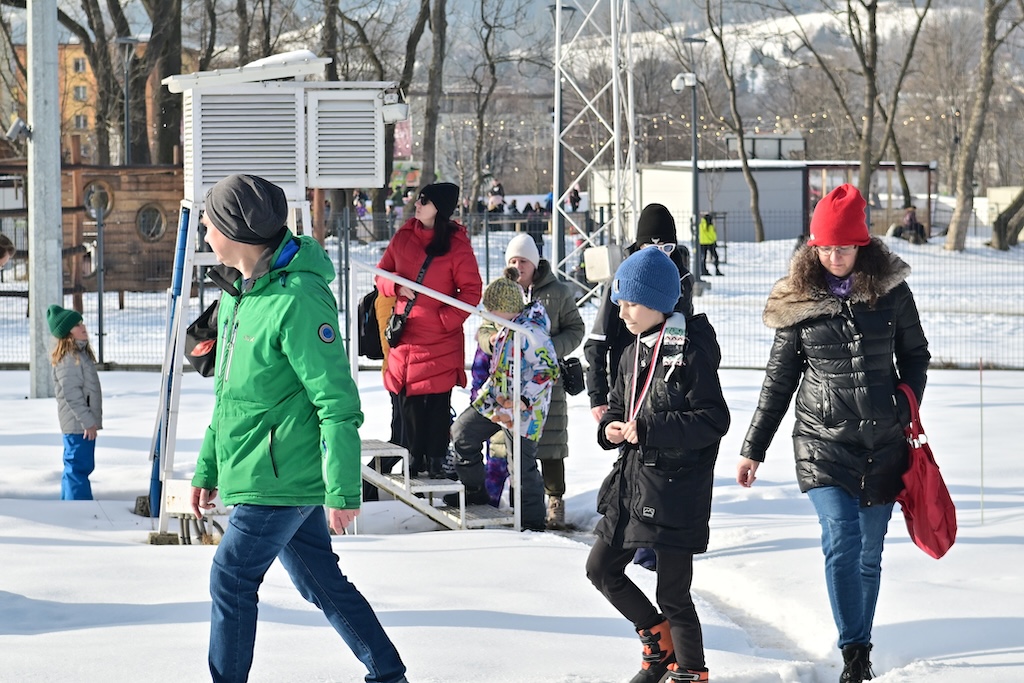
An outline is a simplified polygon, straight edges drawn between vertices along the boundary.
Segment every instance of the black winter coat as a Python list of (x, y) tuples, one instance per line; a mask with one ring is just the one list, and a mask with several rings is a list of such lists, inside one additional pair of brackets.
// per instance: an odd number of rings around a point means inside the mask
[[(707, 549), (714, 467), (721, 438), (729, 428), (730, 418), (717, 373), (721, 357), (714, 330), (704, 314), (686, 319), (680, 314), (673, 314), (666, 323), (666, 333), (659, 356), (653, 363), (654, 379), (637, 418), (639, 445), (613, 444), (605, 438), (605, 426), (611, 421), (626, 421), (634, 371), (634, 345), (625, 349), (607, 411), (598, 429), (599, 444), (606, 449), (620, 448), (620, 454), (598, 495), (598, 512), (603, 515), (594, 532), (612, 547), (670, 549), (702, 554)], [(640, 336), (640, 375), (637, 379), (637, 394), (644, 385), (659, 327)]]
[[(586, 381), (591, 407), (608, 405), (610, 389), (617, 376), (619, 360), (625, 348), (636, 338), (629, 333), (619, 316), (619, 308), (610, 300), (611, 286), (605, 286), (601, 304), (594, 321), (592, 330), (584, 344), (584, 355), (587, 362)], [(692, 295), (693, 279), (687, 266), (688, 252), (681, 244), (669, 256), (679, 269), (681, 294), (674, 311), (688, 317), (693, 315)], [(637, 249), (635, 243), (626, 251), (630, 254), (635, 253)]]
[(903, 382), (910, 386), (920, 402), (923, 395), (930, 355), (911, 290), (905, 282), (911, 268), (877, 239), (858, 252), (852, 294), (843, 301), (830, 292), (815, 250), (805, 246), (793, 258), (789, 275), (774, 285), (764, 313), (764, 323), (777, 330), (758, 404), (742, 447), (740, 455), (761, 462), (795, 391), (796, 395), (794, 441), (797, 478), (802, 492), (825, 486), (840, 486), (860, 500), (862, 506), (892, 502), (902, 489), (901, 477), (908, 465), (903, 426), (909, 422), (909, 411), (901, 394), (897, 400), (896, 384)]

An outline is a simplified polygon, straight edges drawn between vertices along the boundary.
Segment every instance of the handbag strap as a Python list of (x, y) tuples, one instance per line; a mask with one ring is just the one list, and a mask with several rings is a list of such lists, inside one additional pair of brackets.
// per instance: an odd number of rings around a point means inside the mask
[(919, 405), (916, 396), (911, 388), (906, 383), (901, 383), (897, 385), (897, 390), (902, 391), (907, 399), (909, 405), (911, 416), (910, 424), (905, 428), (905, 432), (908, 439), (912, 444), (917, 445), (924, 441), (927, 441), (920, 418)]
[[(427, 270), (427, 269), (434, 257), (433, 255), (427, 255), (427, 256), (415, 280), (416, 284), (422, 284), (423, 279)], [(418, 297), (418, 293), (414, 292), (414, 297), (408, 301), (402, 315), (408, 316), (410, 311)]]

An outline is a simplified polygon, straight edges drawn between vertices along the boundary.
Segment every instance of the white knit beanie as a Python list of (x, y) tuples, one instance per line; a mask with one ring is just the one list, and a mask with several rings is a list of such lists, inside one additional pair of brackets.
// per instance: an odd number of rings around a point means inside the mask
[(505, 263), (507, 264), (515, 257), (523, 258), (531, 262), (534, 267), (538, 267), (541, 259), (540, 255), (535, 242), (532, 236), (526, 233), (520, 233), (513, 238), (508, 244), (505, 253)]

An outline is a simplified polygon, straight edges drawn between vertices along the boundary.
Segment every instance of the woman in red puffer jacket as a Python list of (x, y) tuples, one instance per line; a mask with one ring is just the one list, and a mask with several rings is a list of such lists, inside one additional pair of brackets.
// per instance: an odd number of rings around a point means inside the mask
[[(455, 386), (466, 386), (464, 335), (463, 324), (468, 317), (467, 313), (379, 276), (375, 284), (382, 296), (397, 296), (396, 310), (400, 312), (412, 306), (399, 344), (390, 350), (384, 380), (385, 388), (397, 398), (395, 402), (401, 421), (401, 440), (410, 453), (412, 474), (429, 469), (431, 476), (440, 477), (449, 442), (451, 389)], [(450, 183), (434, 183), (423, 188), (415, 204), (415, 216), (407, 221), (392, 238), (377, 267), (415, 281), (428, 257), (433, 256), (422, 277), (422, 285), (475, 307), (481, 300), (482, 283), (476, 258), (465, 227), (450, 219), (458, 203), (459, 187)]]

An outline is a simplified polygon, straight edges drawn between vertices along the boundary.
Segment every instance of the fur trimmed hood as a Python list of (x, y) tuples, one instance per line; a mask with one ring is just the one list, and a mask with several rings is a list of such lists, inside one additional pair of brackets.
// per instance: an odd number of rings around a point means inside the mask
[[(773, 286), (762, 317), (766, 326), (777, 329), (789, 327), (814, 317), (839, 315), (843, 302), (831, 293), (825, 279), (825, 270), (820, 264), (814, 247), (801, 246), (790, 261), (790, 272)], [(872, 307), (883, 296), (904, 282), (911, 272), (910, 266), (886, 247), (878, 238), (873, 237), (868, 245), (860, 248), (854, 270), (853, 288), (849, 299), (851, 303), (866, 303)]]

